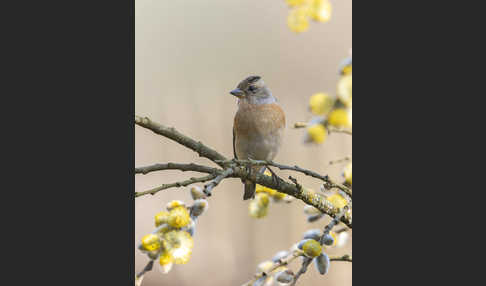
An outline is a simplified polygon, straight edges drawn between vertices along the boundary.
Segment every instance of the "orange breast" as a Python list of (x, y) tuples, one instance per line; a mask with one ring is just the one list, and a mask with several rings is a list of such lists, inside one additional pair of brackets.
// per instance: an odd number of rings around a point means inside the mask
[(285, 116), (283, 111), (278, 104), (264, 104), (256, 105), (241, 103), (234, 119), (234, 126), (238, 127), (237, 133), (242, 136), (247, 136), (256, 135), (265, 136), (278, 130), (285, 127)]
[(240, 104), (239, 109), (235, 116), (234, 123), (235, 136), (234, 149), (235, 153), (239, 159), (246, 159), (250, 158), (258, 160), (273, 160), (279, 149), (285, 125), (285, 116), (283, 110), (276, 104), (263, 104), (259, 105), (247, 104)]

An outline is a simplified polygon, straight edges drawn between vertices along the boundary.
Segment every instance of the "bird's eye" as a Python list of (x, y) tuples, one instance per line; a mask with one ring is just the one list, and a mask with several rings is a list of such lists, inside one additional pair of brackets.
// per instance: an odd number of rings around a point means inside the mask
[(257, 87), (253, 86), (249, 86), (249, 91), (253, 93), (255, 93), (257, 91)]

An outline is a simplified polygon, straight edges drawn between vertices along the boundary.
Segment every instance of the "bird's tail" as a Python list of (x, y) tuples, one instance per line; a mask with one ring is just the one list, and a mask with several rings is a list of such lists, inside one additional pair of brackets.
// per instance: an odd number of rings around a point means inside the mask
[[(249, 180), (245, 180), (247, 181), (244, 181), (244, 193), (243, 200), (253, 199), (255, 197), (256, 185), (256, 184)], [(265, 166), (253, 166), (252, 168), (252, 172), (257, 172), (261, 174), (263, 174), (266, 168)]]
[(256, 184), (250, 181), (246, 181), (244, 184), (244, 193), (243, 200), (246, 200), (254, 198), (255, 194)]

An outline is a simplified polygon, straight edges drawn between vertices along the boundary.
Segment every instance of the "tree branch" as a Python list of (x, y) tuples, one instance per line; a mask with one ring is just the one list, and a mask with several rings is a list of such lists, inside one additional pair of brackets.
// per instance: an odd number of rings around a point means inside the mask
[[(303, 201), (307, 204), (313, 206), (322, 212), (327, 214), (333, 218), (335, 218), (339, 209), (335, 208), (329, 201), (327, 201), (323, 195), (315, 192), (306, 188), (299, 188), (297, 185), (288, 183), (282, 180), (274, 180), (272, 177), (254, 172), (249, 173), (242, 167), (235, 168), (235, 173), (231, 176), (247, 179), (261, 185), (278, 191), (287, 194)], [(352, 228), (352, 223), (350, 219), (342, 216), (340, 220), (350, 228)]]
[(296, 129), (303, 128), (307, 127), (308, 125), (308, 123), (306, 122), (295, 122), (293, 127)]
[[(352, 135), (352, 131), (350, 130), (338, 128), (331, 126), (326, 126), (329, 133), (341, 133), (349, 135)], [(306, 122), (295, 122), (293, 127), (296, 129), (302, 128), (306, 128), (309, 124)]]
[(336, 256), (329, 256), (331, 262), (332, 261), (339, 261), (352, 262), (352, 256), (351, 256), (347, 254), (340, 256), (334, 255)]
[[(249, 180), (255, 183), (278, 191), (294, 197), (318, 209), (322, 212), (334, 218), (325, 228), (320, 240), (321, 244), (325, 235), (340, 221), (352, 229), (351, 218), (344, 215), (348, 208), (348, 205), (342, 209), (335, 208), (323, 195), (303, 187), (293, 178), (289, 176), (293, 184), (285, 181), (275, 175), (271, 177), (257, 172), (251, 172), (247, 164), (277, 167), (281, 170), (289, 170), (301, 173), (324, 181), (324, 188), (338, 188), (352, 198), (352, 189), (344, 185), (333, 182), (327, 175), (323, 176), (313, 171), (294, 166), (288, 166), (269, 161), (241, 160), (230, 160), (216, 151), (180, 133), (173, 128), (166, 127), (147, 118), (135, 116), (135, 123), (156, 133), (172, 140), (196, 152), (202, 157), (207, 158), (224, 169), (209, 167), (192, 163), (188, 164), (175, 163), (157, 164), (143, 167), (135, 168), (135, 174), (147, 174), (154, 171), (167, 170), (191, 171), (209, 174), (206, 176), (163, 185), (143, 192), (136, 192), (135, 197), (149, 194), (153, 195), (162, 190), (174, 187), (183, 187), (194, 183), (211, 181), (204, 186), (204, 192), (210, 197), (212, 189), (219, 185), (221, 181), (227, 178), (237, 178)], [(260, 278), (269, 274), (281, 266), (287, 265), (297, 257), (303, 255), (301, 251), (292, 251), (292, 253), (276, 262), (269, 270), (256, 274), (254, 278), (243, 285), (251, 285)], [(305, 256), (301, 267), (295, 276), (291, 285), (295, 285), (300, 276), (305, 273), (313, 260)], [(351, 255), (331, 256), (330, 261), (345, 261), (352, 262)], [(147, 269), (143, 270), (137, 277), (142, 278)], [(149, 262), (146, 268), (151, 266)]]
[[(250, 172), (243, 167), (227, 159), (216, 151), (180, 133), (173, 128), (168, 128), (147, 118), (143, 118), (139, 116), (135, 116), (135, 123), (140, 126), (151, 130), (156, 133), (172, 140), (196, 152), (201, 156), (209, 159), (225, 169), (232, 168), (232, 173), (226, 177), (245, 179), (255, 183), (278, 191), (294, 197), (301, 200), (305, 203), (314, 207), (334, 218), (335, 218), (339, 209), (335, 208), (330, 202), (326, 200), (322, 194), (317, 193), (305, 188), (300, 188), (296, 185), (288, 183), (282, 180), (276, 180), (272, 177), (261, 174), (257, 172)], [(221, 170), (212, 168), (209, 176), (198, 178), (192, 178), (186, 181), (163, 185), (154, 189), (143, 192), (136, 193), (136, 197), (148, 194), (153, 194), (161, 190), (173, 187), (177, 187), (186, 186), (198, 182), (203, 182), (211, 180), (222, 174), (225, 170)], [(352, 228), (352, 221), (344, 216), (340, 220), (350, 228)], [(312, 174), (317, 174), (318, 178), (323, 177), (312, 171)], [(203, 172), (203, 169), (198, 170)], [(209, 169), (204, 171), (210, 171)]]
[(281, 170), (291, 170), (305, 174), (305, 175), (320, 179), (326, 183), (325, 186), (328, 188), (339, 188), (349, 196), (352, 198), (352, 189), (349, 188), (341, 184), (333, 182), (327, 175), (323, 176), (313, 171), (301, 168), (297, 165), (293, 166), (289, 166), (276, 163), (272, 161), (254, 160), (231, 160), (229, 161), (218, 161), (216, 162), (229, 163), (233, 162), (240, 165), (249, 164), (267, 166), (273, 166), (278, 168)]
[(181, 187), (188, 186), (188, 185), (200, 182), (205, 182), (213, 179), (217, 177), (216, 173), (202, 177), (196, 178), (191, 178), (188, 180), (173, 183), (169, 184), (163, 184), (163, 185), (146, 191), (140, 192), (135, 192), (135, 197), (137, 197), (149, 194), (153, 195), (159, 191), (174, 187)]
[(220, 169), (213, 168), (192, 163), (188, 164), (172, 163), (168, 163), (164, 164), (156, 164), (148, 166), (143, 167), (135, 168), (135, 174), (147, 174), (151, 172), (163, 170), (179, 170), (184, 172), (187, 171), (192, 171), (206, 173), (211, 174), (215, 174), (221, 171)]
[[(209, 159), (214, 162), (217, 160), (226, 160), (226, 158), (214, 150), (206, 146), (201, 142), (198, 142), (180, 133), (173, 127), (169, 128), (157, 123), (152, 121), (146, 117), (143, 118), (139, 116), (135, 115), (135, 124), (153, 131), (155, 133), (163, 136), (177, 142), (182, 145), (198, 153), (200, 157), (204, 157)], [(219, 164), (217, 165), (224, 166)]]
[(340, 163), (347, 162), (351, 160), (351, 157), (350, 156), (346, 156), (346, 157), (340, 159), (334, 160), (329, 162), (329, 165), (332, 165)]
[(349, 135), (352, 135), (352, 131), (350, 130), (337, 128), (329, 126), (328, 127), (328, 131), (331, 133), (341, 133)]
[(154, 261), (152, 260), (150, 260), (141, 272), (136, 275), (137, 278), (142, 276), (143, 275), (147, 272), (151, 271), (153, 267)]

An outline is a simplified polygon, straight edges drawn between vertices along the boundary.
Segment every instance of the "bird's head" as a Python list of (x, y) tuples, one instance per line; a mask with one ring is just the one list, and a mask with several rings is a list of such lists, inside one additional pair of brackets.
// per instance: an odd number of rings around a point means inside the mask
[(265, 103), (270, 100), (274, 100), (274, 99), (270, 91), (266, 86), (260, 76), (249, 76), (239, 83), (236, 89), (232, 90), (230, 93), (235, 96), (241, 100), (246, 101), (249, 103)]

